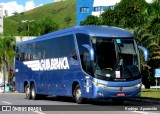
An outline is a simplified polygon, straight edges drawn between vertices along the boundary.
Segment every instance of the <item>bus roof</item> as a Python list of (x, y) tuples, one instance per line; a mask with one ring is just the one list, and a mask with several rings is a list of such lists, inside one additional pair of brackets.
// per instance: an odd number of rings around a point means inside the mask
[(29, 40), (22, 42), (21, 42), (16, 45), (20, 45), (34, 42), (43, 40), (48, 39), (49, 39), (62, 36), (65, 35), (67, 35), (77, 33), (82, 33), (87, 34), (92, 36), (107, 37), (112, 37), (119, 38), (117, 37), (124, 38), (133, 37), (133, 35), (129, 32), (121, 28), (110, 26), (76, 26), (74, 27), (68, 28), (57, 31), (52, 32), (41, 36), (38, 36), (38, 37), (31, 40)]

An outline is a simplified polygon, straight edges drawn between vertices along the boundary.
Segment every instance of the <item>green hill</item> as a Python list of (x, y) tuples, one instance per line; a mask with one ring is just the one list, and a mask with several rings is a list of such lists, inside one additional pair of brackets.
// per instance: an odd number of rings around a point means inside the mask
[[(37, 21), (41, 19), (41, 18), (48, 17), (52, 19), (52, 21), (56, 23), (60, 27), (57, 29), (61, 29), (76, 25), (76, 0), (67, 0), (65, 1), (57, 2), (44, 5), (40, 7), (38, 7), (29, 11), (18, 14), (13, 15), (15, 16), (5, 17), (4, 20), (4, 33), (5, 35), (10, 34), (8, 35), (13, 35), (17, 36), (21, 34), (18, 33), (18, 27), (22, 20), (33, 20)], [(65, 19), (68, 18), (70, 19), (69, 23), (66, 23)]]

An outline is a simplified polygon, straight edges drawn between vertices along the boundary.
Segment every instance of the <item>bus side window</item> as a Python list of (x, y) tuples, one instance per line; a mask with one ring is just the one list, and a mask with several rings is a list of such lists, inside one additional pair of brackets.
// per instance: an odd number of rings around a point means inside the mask
[(15, 60), (19, 60), (20, 58), (19, 53), (17, 53), (15, 58), (17, 59)]
[(90, 74), (91, 72), (91, 66), (90, 55), (87, 51), (83, 53), (82, 62), (82, 66), (86, 72)]
[(86, 44), (90, 45), (90, 36), (85, 34), (77, 33), (76, 35), (78, 46), (80, 57), (81, 63), (83, 70), (89, 74), (93, 73), (92, 72), (92, 68), (94, 67), (91, 66), (90, 55), (88, 50), (81, 45)]
[(16, 49), (16, 55), (15, 56), (16, 60), (17, 60), (21, 59), (18, 57), (20, 57), (19, 52), (19, 50), (17, 46)]
[(23, 52), (21, 52), (20, 57), (20, 61), (24, 61), (25, 59), (25, 53)]

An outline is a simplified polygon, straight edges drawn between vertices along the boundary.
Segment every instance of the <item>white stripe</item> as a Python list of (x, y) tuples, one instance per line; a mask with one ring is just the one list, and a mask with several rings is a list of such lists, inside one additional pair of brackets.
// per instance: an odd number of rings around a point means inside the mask
[(12, 104), (12, 103), (5, 101), (1, 101), (4, 103), (8, 104)]
[(94, 0), (93, 7), (102, 6), (111, 6), (115, 5), (115, 4), (120, 2), (120, 0), (110, 0), (110, 2), (107, 1), (109, 0)]
[(146, 114), (158, 114), (160, 113), (151, 112), (139, 111), (131, 111), (135, 113)]
[(133, 111), (131, 112), (143, 114), (149, 114), (147, 112), (139, 111)]
[(45, 114), (45, 113), (37, 111), (32, 111), (39, 114)]

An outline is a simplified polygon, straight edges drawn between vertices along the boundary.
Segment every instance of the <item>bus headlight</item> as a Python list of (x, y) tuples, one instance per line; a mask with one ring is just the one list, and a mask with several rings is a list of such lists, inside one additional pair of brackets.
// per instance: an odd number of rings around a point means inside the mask
[(142, 86), (142, 83), (139, 83), (133, 86), (137, 87), (135, 88), (138, 88)]
[(103, 84), (97, 83), (92, 81), (93, 85), (97, 86), (101, 88), (106, 88), (107, 86)]

